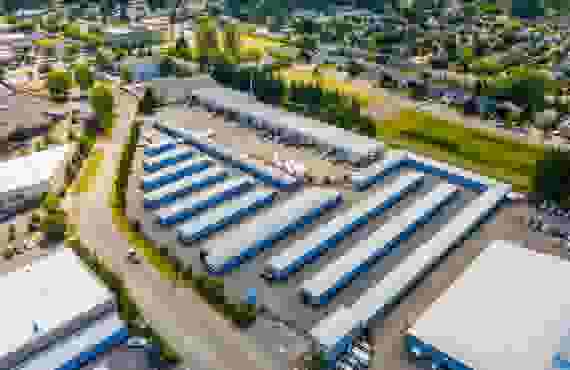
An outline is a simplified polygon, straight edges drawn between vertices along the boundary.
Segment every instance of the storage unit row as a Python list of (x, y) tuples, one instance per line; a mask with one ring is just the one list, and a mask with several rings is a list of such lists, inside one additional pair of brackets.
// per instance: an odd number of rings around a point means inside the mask
[(151, 173), (159, 170), (166, 167), (171, 166), (180, 162), (188, 159), (192, 157), (195, 153), (194, 151), (188, 148), (182, 148), (180, 147), (163, 153), (155, 157), (147, 158), (144, 160), (143, 167), (145, 171)]
[(172, 150), (177, 147), (176, 146), (175, 142), (171, 141), (164, 140), (157, 143), (151, 144), (147, 146), (144, 148), (144, 152), (145, 156), (149, 157), (153, 157), (161, 154), (168, 151)]
[(394, 303), (438, 261), (451, 248), (463, 239), (499, 206), (509, 192), (512, 186), (502, 184), (491, 188), (482, 195), (474, 200), (428, 241), (418, 248), (384, 277), (378, 284), (367, 290), (363, 296), (349, 308), (342, 305), (333, 313), (322, 320), (311, 330), (311, 334), (324, 348), (330, 360), (335, 360), (339, 354), (347, 351), (354, 337), (358, 337), (368, 324), (369, 320), (386, 313), (386, 308)]
[(235, 229), (221, 235), (228, 242), (219, 242), (215, 239), (211, 239), (203, 247), (203, 259), (210, 272), (221, 274), (228, 272), (239, 265), (246, 259), (253, 257), (263, 250), (272, 246), (276, 242), (312, 223), (325, 212), (337, 206), (342, 200), (341, 194), (337, 191), (315, 188), (308, 188), (297, 194), (293, 198), (270, 209), (265, 214), (254, 217), (248, 222)]
[(391, 207), (405, 196), (409, 192), (417, 188), (423, 182), (424, 176), (416, 172), (400, 177), (394, 182), (373, 196), (362, 201), (344, 214), (333, 219), (326, 225), (314, 231), (306, 238), (297, 241), (290, 247), (284, 250), (282, 254), (272, 257), (268, 262), (266, 268), (266, 276), (272, 279), (285, 279), (304, 265), (312, 262), (327, 251), (335, 246), (358, 228)]
[(458, 193), (457, 187), (449, 184), (440, 184), (425, 197), (417, 201), (403, 212), (394, 217), (373, 234), (369, 239), (357, 243), (349, 252), (330, 264), (302, 285), (300, 291), (305, 302), (315, 305), (327, 304), (333, 296), (359, 274), (368, 270), (376, 260), (388, 254), (399, 242), (408, 238), (416, 229), (420, 225), (426, 222), (447, 202)]
[(180, 241), (187, 244), (206, 238), (210, 235), (225, 228), (228, 225), (237, 223), (245, 217), (253, 214), (261, 208), (272, 204), (276, 198), (277, 192), (273, 191), (251, 191), (238, 198), (230, 200), (215, 208), (207, 211), (201, 215), (191, 219), (187, 222), (177, 227), (177, 234)]
[(152, 174), (144, 176), (142, 180), (142, 189), (146, 192), (150, 192), (168, 184), (175, 182), (187, 176), (203, 171), (215, 163), (213, 161), (204, 157), (197, 157), (183, 161), (174, 166), (165, 168)]
[(156, 222), (163, 226), (172, 225), (186, 220), (194, 216), (205, 209), (211, 208), (249, 189), (254, 186), (254, 180), (248, 177), (238, 177), (213, 186), (199, 193), (191, 195), (181, 199), (169, 207), (160, 209), (154, 212)]
[(178, 180), (155, 190), (144, 195), (144, 207), (148, 209), (155, 209), (172, 203), (176, 200), (193, 192), (199, 191), (209, 186), (222, 181), (227, 178), (228, 173), (225, 169), (218, 167), (211, 167), (190, 176), (184, 177)]

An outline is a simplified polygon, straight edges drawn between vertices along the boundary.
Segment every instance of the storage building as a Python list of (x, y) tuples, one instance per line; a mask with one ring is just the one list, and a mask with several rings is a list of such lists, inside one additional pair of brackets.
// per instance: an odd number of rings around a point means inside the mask
[[(79, 258), (70, 249), (62, 248), (48, 255), (39, 258), (27, 267), (7, 274), (0, 278), (0, 289), (3, 293), (1, 322), (2, 332), (0, 336), (0, 369), (36, 370), (57, 369), (73, 370), (78, 369), (85, 363), (116, 344), (122, 343), (128, 336), (125, 324), (119, 319), (115, 297), (83, 265)], [(70, 297), (70, 282), (72, 282), (72, 297)]]
[(272, 208), (262, 215), (255, 216), (248, 222), (220, 236), (229, 242), (221, 243), (215, 239), (211, 240), (202, 247), (202, 257), (210, 272), (223, 274), (230, 271), (241, 264), (245, 259), (253, 257), (263, 250), (270, 247), (276, 242), (312, 223), (325, 212), (335, 207), (343, 200), (340, 192), (318, 188), (308, 188), (295, 195), (292, 199)]
[(166, 167), (170, 166), (190, 158), (196, 153), (188, 148), (179, 147), (171, 151), (167, 151), (155, 157), (147, 158), (144, 161), (144, 170), (147, 172), (154, 172)]
[(199, 191), (209, 186), (222, 181), (227, 178), (228, 172), (224, 169), (220, 167), (211, 167), (207, 169), (190, 176), (184, 177), (176, 181), (164, 186), (144, 195), (144, 207), (148, 209), (153, 209), (165, 206), (173, 202), (177, 199), (193, 192)]
[(159, 155), (165, 152), (173, 149), (176, 148), (176, 144), (174, 141), (170, 140), (162, 140), (161, 142), (155, 143), (149, 145), (144, 148), (144, 152), (145, 156), (154, 156)]
[(378, 193), (362, 201), (342, 215), (335, 218), (326, 225), (315, 230), (305, 238), (297, 241), (290, 247), (284, 250), (282, 254), (272, 257), (268, 262), (266, 268), (267, 275), (272, 279), (285, 279), (291, 274), (298, 270), (335, 246), (358, 228), (391, 207), (400, 200), (409, 192), (418, 187), (424, 178), (422, 174), (413, 173), (401, 177)]
[(72, 146), (68, 145), (57, 146), (25, 156), (3, 162), (0, 163), (0, 211), (5, 212), (11, 212), (37, 203), (45, 193), (61, 185), (63, 178), (65, 165), (70, 158), (73, 152)]
[(224, 111), (229, 115), (234, 116), (245, 124), (253, 127), (271, 129), (282, 135), (293, 138), (297, 138), (300, 142), (307, 141), (318, 145), (325, 151), (334, 150), (337, 158), (347, 160), (355, 164), (364, 165), (378, 158), (384, 150), (384, 145), (377, 141), (331, 125), (274, 107), (259, 102), (247, 94), (239, 91), (221, 87), (200, 89), (192, 91), (192, 100), (200, 103), (214, 110)]
[(231, 224), (235, 224), (245, 217), (254, 214), (258, 209), (272, 204), (278, 192), (272, 191), (253, 191), (247, 193), (240, 197), (226, 202), (219, 206), (177, 227), (177, 231), (179, 240), (187, 244), (194, 242), (207, 237)]
[(369, 239), (357, 243), (349, 252), (327, 266), (309, 280), (305, 281), (300, 290), (303, 298), (306, 302), (315, 305), (326, 304), (338, 291), (344, 287), (359, 274), (367, 270), (373, 261), (386, 255), (402, 241), (408, 238), (416, 229), (420, 225), (424, 223), (458, 192), (457, 187), (445, 183), (439, 185), (424, 198), (417, 201), (411, 206), (396, 216), (371, 235)]
[(165, 185), (169, 184), (187, 176), (190, 176), (205, 170), (211, 166), (214, 162), (206, 157), (200, 156), (195, 157), (181, 162), (173, 166), (168, 167), (143, 177), (142, 182), (142, 187), (145, 192), (153, 191)]
[(192, 194), (178, 201), (169, 207), (160, 209), (155, 212), (155, 219), (157, 223), (163, 226), (172, 225), (187, 220), (202, 211), (215, 206), (225, 201), (246, 191), (254, 186), (254, 180), (248, 177), (237, 177), (213, 186), (203, 191), (196, 194)]
[(459, 278), (430, 306), (407, 332), (406, 341), (407, 350), (414, 356), (431, 362), (433, 368), (440, 369), (502, 370), (507, 369), (529, 370), (540, 369), (567, 369), (568, 360), (570, 324), (568, 313), (570, 306), (570, 297), (556, 288), (570, 277), (570, 263), (555, 256), (540, 254), (509, 241), (495, 241), (482, 252)]
[(449, 249), (456, 245), (472, 231), (503, 201), (510, 190), (510, 185), (500, 185), (491, 189), (478, 198), (474, 200), (428, 241), (415, 250), (373, 287), (369, 289), (349, 308), (343, 306), (336, 312), (324, 319), (310, 332), (321, 346), (330, 362), (335, 362), (339, 355), (349, 350), (352, 343), (353, 338), (358, 337), (367, 326), (369, 321), (374, 318), (385, 314), (387, 309), (406, 293), (409, 288), (429, 271)]

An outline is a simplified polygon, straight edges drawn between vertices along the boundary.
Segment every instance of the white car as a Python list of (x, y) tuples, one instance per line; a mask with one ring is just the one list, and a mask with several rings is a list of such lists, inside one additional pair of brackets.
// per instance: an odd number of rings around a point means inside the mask
[(146, 338), (140, 337), (132, 337), (127, 340), (127, 346), (130, 348), (139, 348), (146, 347), (149, 343), (149, 342)]

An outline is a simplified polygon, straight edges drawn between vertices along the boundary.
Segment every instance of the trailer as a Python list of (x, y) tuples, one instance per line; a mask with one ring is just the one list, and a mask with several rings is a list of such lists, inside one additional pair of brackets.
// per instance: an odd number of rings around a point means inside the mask
[(210, 273), (217, 274), (224, 274), (237, 267), (247, 259), (254, 257), (263, 250), (271, 247), (276, 242), (312, 223), (323, 214), (339, 205), (343, 199), (340, 192), (316, 188), (309, 188), (297, 194), (290, 200), (270, 209), (262, 215), (258, 215), (243, 225), (223, 235), (224, 239), (230, 242), (220, 243), (214, 239), (202, 247), (202, 258)]
[(156, 223), (162, 226), (169, 226), (189, 219), (205, 209), (211, 208), (249, 189), (254, 186), (254, 180), (248, 177), (237, 177), (209, 188), (204, 191), (197, 194), (186, 197), (178, 201), (168, 208), (162, 208), (154, 212)]
[(278, 255), (271, 258), (266, 265), (265, 275), (270, 279), (285, 279), (291, 274), (302, 268), (303, 265), (310, 263), (329, 250), (333, 248), (355, 230), (394, 205), (408, 193), (420, 186), (425, 176), (417, 172), (400, 177), (393, 183), (373, 196), (362, 201), (344, 214), (335, 218), (326, 225), (314, 231), (306, 238), (298, 241)]
[(204, 157), (196, 157), (179, 163), (174, 166), (165, 168), (152, 174), (144, 176), (142, 182), (142, 189), (146, 192), (154, 191), (162, 186), (172, 183), (184, 177), (189, 176), (202, 171), (208, 168), (214, 164), (213, 161)]
[(176, 149), (169, 151), (163, 153), (155, 157), (145, 159), (143, 165), (144, 170), (150, 173), (155, 172), (163, 168), (176, 164), (180, 162), (191, 158), (195, 153), (194, 151), (188, 148), (176, 148)]
[(359, 173), (352, 176), (353, 189), (356, 191), (364, 191), (374, 184), (379, 182), (394, 171), (402, 167), (406, 163), (407, 155), (405, 151), (391, 151), (386, 153), (382, 161), (379, 162), (359, 171)]
[(193, 192), (199, 191), (209, 186), (222, 181), (228, 177), (228, 171), (220, 167), (211, 167), (192, 176), (184, 177), (174, 182), (164, 186), (144, 195), (144, 199), (143, 204), (146, 209), (155, 209), (170, 204), (179, 198), (187, 195)]
[(189, 244), (205, 238), (214, 233), (223, 229), (230, 224), (236, 224), (245, 217), (254, 214), (258, 209), (268, 206), (274, 202), (277, 192), (273, 191), (254, 191), (243, 194), (245, 195), (231, 200), (211, 210), (207, 211), (203, 214), (177, 227), (178, 239), (185, 244)]
[(171, 140), (162, 140), (162, 141), (152, 144), (149, 145), (144, 148), (144, 155), (148, 157), (153, 157), (159, 155), (160, 155), (175, 148), (176, 148), (176, 143)]
[(376, 260), (385, 256), (403, 240), (407, 239), (416, 229), (420, 225), (428, 221), (441, 207), (452, 199), (458, 192), (458, 187), (445, 183), (439, 185), (425, 197), (417, 201), (403, 212), (394, 217), (390, 221), (372, 234), (370, 238), (357, 244), (346, 254), (327, 266), (310, 280), (304, 282), (300, 289), (303, 300), (307, 303), (315, 305), (322, 305), (328, 303), (333, 296), (341, 289), (346, 286), (359, 274), (368, 270)]
[(325, 349), (328, 358), (333, 360), (337, 358), (339, 354), (345, 352), (355, 338), (360, 335), (370, 320), (386, 313), (388, 307), (395, 303), (419, 280), (446, 254), (448, 250), (465, 238), (499, 206), (511, 189), (511, 185), (501, 184), (491, 188), (482, 195), (474, 200), (428, 241), (418, 248), (374, 286), (370, 288), (349, 308), (344, 306), (336, 312), (323, 319), (311, 330), (311, 334)]

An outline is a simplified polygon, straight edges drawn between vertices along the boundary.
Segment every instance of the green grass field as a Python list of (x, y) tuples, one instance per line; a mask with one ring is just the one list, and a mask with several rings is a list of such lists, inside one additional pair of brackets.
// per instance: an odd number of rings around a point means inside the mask
[(544, 157), (544, 147), (537, 145), (531, 145), (493, 134), (483, 129), (467, 128), (459, 124), (438, 119), (426, 113), (411, 111), (403, 111), (399, 116), (393, 119), (379, 123), (378, 128), (379, 139), (393, 146), (405, 148), (460, 167), (472, 170), (486, 176), (492, 177), (512, 184), (517, 191), (529, 191), (531, 178), (537, 161)]

